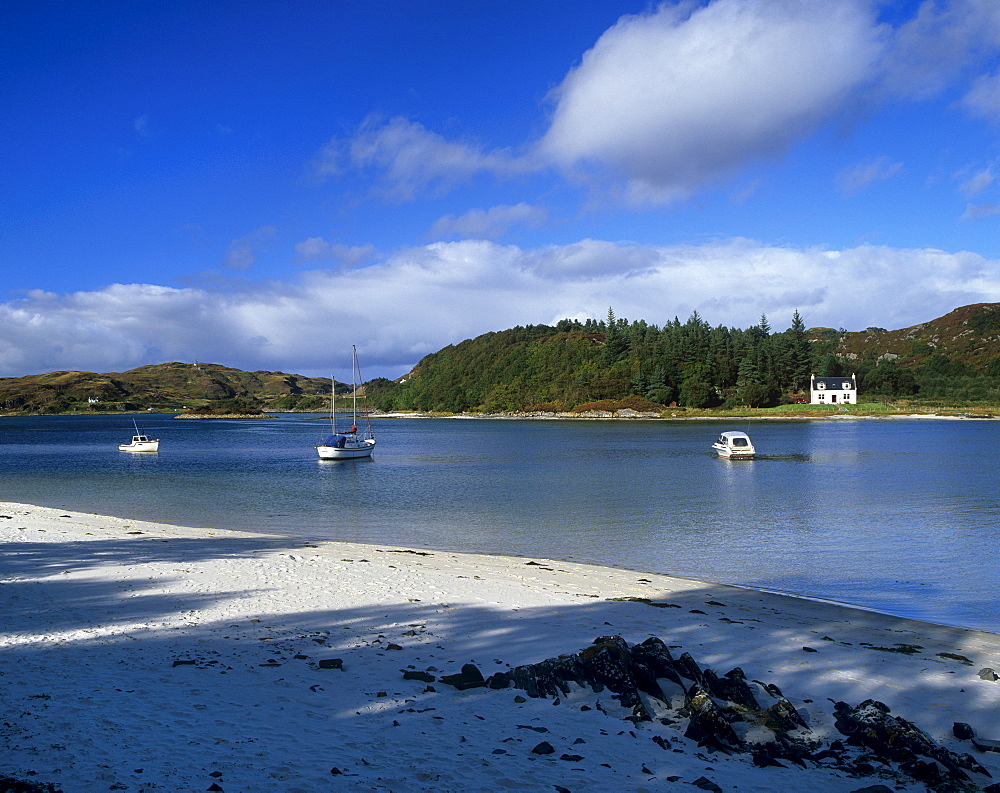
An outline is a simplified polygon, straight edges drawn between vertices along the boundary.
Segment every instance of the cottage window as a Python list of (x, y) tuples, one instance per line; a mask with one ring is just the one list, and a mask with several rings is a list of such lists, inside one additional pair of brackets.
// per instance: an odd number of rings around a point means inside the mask
[(849, 390), (852, 388), (852, 384), (850, 382), (846, 381), (842, 383), (842, 388), (845, 390)]
[(816, 383), (816, 388), (820, 390), (825, 389), (826, 387), (826, 383), (824, 382), (820, 382)]

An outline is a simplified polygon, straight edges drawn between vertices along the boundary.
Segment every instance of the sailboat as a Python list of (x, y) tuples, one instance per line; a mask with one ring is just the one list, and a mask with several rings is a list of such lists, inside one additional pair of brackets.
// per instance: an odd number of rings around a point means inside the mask
[(133, 418), (136, 433), (133, 437), (131, 442), (127, 444), (120, 444), (118, 448), (122, 451), (133, 452), (158, 452), (159, 439), (150, 439), (144, 434), (140, 433), (137, 424)]
[(366, 398), (362, 397), (362, 406), (365, 429), (359, 434), (358, 427), (358, 386), (361, 379), (357, 356), (356, 347), (352, 344), (352, 424), (347, 432), (338, 432), (336, 425), (335, 400), (335, 378), (331, 382), (331, 403), (330, 412), (332, 433), (320, 444), (316, 446), (319, 457), (325, 460), (335, 460), (365, 458), (371, 456), (376, 443), (368, 415)]

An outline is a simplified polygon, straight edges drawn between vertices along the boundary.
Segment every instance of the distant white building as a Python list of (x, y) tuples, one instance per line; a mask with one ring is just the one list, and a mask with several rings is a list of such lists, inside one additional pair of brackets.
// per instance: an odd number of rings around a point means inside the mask
[(857, 393), (856, 378), (853, 373), (850, 377), (821, 377), (811, 376), (810, 399), (811, 404), (857, 404)]

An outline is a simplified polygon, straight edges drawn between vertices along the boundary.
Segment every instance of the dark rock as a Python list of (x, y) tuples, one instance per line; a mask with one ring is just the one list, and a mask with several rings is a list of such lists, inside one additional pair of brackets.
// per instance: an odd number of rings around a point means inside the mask
[(386, 646), (386, 650), (399, 651), (403, 650), (403, 647), (395, 643), (390, 643)]
[(675, 663), (675, 669), (680, 676), (692, 682), (701, 688), (707, 688), (707, 684), (700, 668), (691, 655), (685, 652), (679, 657)]
[(960, 740), (968, 740), (974, 737), (975, 734), (973, 729), (969, 724), (960, 722), (955, 722), (952, 730), (954, 737)]
[(668, 679), (680, 686), (686, 688), (675, 668), (675, 662), (665, 644), (659, 638), (651, 637), (642, 643), (635, 646), (631, 649), (632, 671), (638, 689), (650, 696), (665, 701), (665, 697), (657, 679)]
[(507, 672), (498, 672), (490, 676), (486, 681), (486, 687), (497, 690), (510, 687), (510, 686), (513, 681), (513, 675)]
[(403, 673), (403, 680), (416, 680), (429, 683), (436, 681), (436, 677), (428, 672), (419, 671), (405, 670)]
[[(641, 700), (634, 675), (630, 652), (624, 640), (617, 637), (599, 637), (594, 644), (575, 655), (550, 659), (534, 664), (522, 666), (492, 675), (486, 683), (490, 688), (501, 689), (512, 685), (524, 691), (532, 698), (556, 697), (570, 694), (570, 683), (587, 686), (599, 694), (606, 688), (616, 695), (622, 706), (632, 709), (635, 717), (644, 721), (652, 720)], [(643, 685), (650, 687), (648, 674)]]
[(724, 793), (721, 787), (712, 781), (703, 776), (691, 783), (695, 787), (715, 793)]
[(991, 752), (1000, 753), (1000, 741), (996, 740), (973, 737), (971, 740), (974, 748), (981, 752)]
[(206, 790), (215, 793), (223, 793), (224, 789), (216, 783), (211, 784)]
[(341, 770), (337, 767), (332, 767), (330, 770), (331, 775), (343, 775), (343, 771)]
[(808, 725), (796, 709), (786, 699), (782, 698), (764, 711), (763, 724), (773, 730), (786, 732), (798, 729), (808, 729)]
[(478, 668), (473, 664), (469, 663), (462, 666), (461, 672), (456, 674), (444, 676), (440, 678), (440, 682), (455, 687), (460, 690), (467, 690), (473, 688), (482, 687), (486, 687), (486, 682)]
[(564, 754), (560, 756), (560, 760), (568, 761), (573, 762), (578, 762), (584, 759), (581, 755)]
[(189, 659), (177, 659), (173, 661), (172, 666), (175, 667), (185, 665), (195, 665), (197, 661)]
[(329, 659), (322, 659), (318, 661), (318, 668), (323, 669), (343, 669), (343, 660), (339, 658), (333, 658)]
[(994, 669), (988, 667), (980, 670), (978, 674), (981, 679), (992, 682), (1000, 680), (1000, 675), (998, 675)]
[(944, 776), (942, 767), (934, 761), (917, 760), (901, 763), (899, 769), (912, 778), (929, 786), (935, 786), (941, 783)]
[(690, 719), (684, 736), (696, 741), (699, 745), (728, 752), (742, 749), (742, 744), (722, 710), (718, 707), (707, 692), (699, 688), (694, 692), (685, 708)]
[(704, 670), (703, 675), (709, 691), (714, 697), (728, 701), (748, 710), (759, 711), (759, 705), (746, 681), (746, 677), (741, 669), (735, 668), (722, 677), (718, 677), (711, 669)]
[(754, 765), (758, 767), (787, 767), (779, 761), (779, 755), (774, 744), (764, 744), (755, 748), (752, 753), (752, 760)]
[(877, 785), (868, 786), (851, 791), (851, 793), (896, 793), (893, 789), (881, 784), (875, 784)]
[(1000, 784), (992, 784), (983, 788), (983, 793), (1000, 793)]
[(530, 750), (533, 754), (544, 755), (553, 754), (555, 750), (549, 742), (543, 741)]
[(868, 749), (881, 759), (899, 763), (902, 770), (917, 780), (935, 784), (943, 779), (965, 782), (970, 780), (966, 772), (985, 773), (984, 769), (968, 754), (959, 755), (940, 746), (913, 724), (899, 717), (894, 717), (887, 706), (875, 700), (866, 700), (855, 709), (840, 701), (834, 705), (835, 726), (850, 742)]
[(647, 721), (651, 719), (639, 697), (632, 670), (631, 658), (628, 646), (620, 636), (599, 637), (592, 646), (583, 650), (579, 655), (583, 680), (589, 683), (593, 689), (598, 692), (604, 687), (617, 694), (622, 707), (632, 708), (635, 715)]

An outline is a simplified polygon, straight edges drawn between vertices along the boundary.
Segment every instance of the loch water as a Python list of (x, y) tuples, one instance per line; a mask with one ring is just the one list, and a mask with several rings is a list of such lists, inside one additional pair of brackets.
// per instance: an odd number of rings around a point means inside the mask
[[(330, 430), (327, 417), (296, 413), (255, 420), (176, 420), (165, 414), (139, 416), (141, 429), (162, 441), (157, 454), (128, 454), (117, 450), (133, 433), (131, 416), (0, 417), (0, 499), (174, 524), (270, 532), (296, 537), (587, 562), (733, 584), (844, 602), (892, 614), (1000, 633), (1000, 484), (993, 450), (1000, 441), (1000, 420), (857, 419), (732, 421), (375, 419), (378, 446), (371, 460), (320, 461), (313, 447)], [(721, 430), (747, 430), (759, 452), (752, 462), (718, 459), (710, 445)]]

